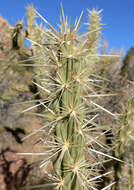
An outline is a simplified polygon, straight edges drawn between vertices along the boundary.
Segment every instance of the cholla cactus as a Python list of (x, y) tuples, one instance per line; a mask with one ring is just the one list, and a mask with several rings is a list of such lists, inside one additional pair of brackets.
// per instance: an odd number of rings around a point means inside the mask
[(15, 27), (11, 30), (12, 32), (11, 31), (12, 43), (12, 48), (15, 49), (19, 49), (23, 47), (24, 45), (25, 38), (27, 37), (27, 31), (23, 32), (20, 31), (23, 29), (23, 22), (21, 21), (17, 23)]
[[(99, 108), (111, 115), (114, 115), (91, 100), (91, 98), (100, 97), (94, 90), (94, 78), (90, 79), (90, 75), (95, 72), (89, 68), (94, 64), (91, 60), (90, 62), (91, 57), (96, 57), (98, 36), (100, 17), (100, 12), (93, 9), (90, 13), (92, 22), (90, 28), (90, 32), (80, 35), (78, 34), (79, 26), (83, 12), (79, 19), (75, 23), (73, 29), (70, 25), (64, 15), (63, 8), (62, 10), (62, 15), (60, 18), (60, 31), (58, 31), (50, 24), (35, 10), (36, 14), (41, 17), (50, 28), (47, 32), (47, 36), (51, 43), (43, 48), (48, 56), (48, 61), (44, 60), (44, 68), (51, 67), (42, 79), (44, 83), (44, 87), (37, 83), (38, 87), (44, 90), (47, 95), (47, 101), (42, 103), (45, 109), (44, 117), (46, 122), (45, 126), (29, 134), (25, 139), (37, 133), (42, 131), (46, 128), (48, 128), (48, 135), (42, 139), (46, 149), (44, 153), (38, 153), (46, 155), (46, 157), (42, 162), (40, 167), (44, 167), (51, 161), (53, 164), (55, 175), (53, 176), (49, 174), (48, 175), (51, 179), (58, 190), (84, 190), (91, 189), (96, 190), (97, 183), (100, 178), (110, 173), (110, 172), (99, 176), (98, 165), (106, 160), (101, 161), (100, 158), (106, 156), (110, 158), (114, 158), (106, 154), (108, 147), (102, 144), (99, 138), (104, 135), (101, 133), (102, 127), (95, 123), (94, 121), (97, 116), (95, 113)], [(109, 188), (113, 183), (108, 185), (105, 189)], [(97, 23), (94, 27), (93, 19)], [(105, 150), (105, 153), (100, 151)]]
[[(79, 44), (80, 37), (77, 33), (82, 14), (72, 30), (70, 26), (65, 19), (63, 13), (63, 18), (61, 18), (60, 32), (57, 32), (51, 25), (52, 32), (49, 33), (49, 38), (51, 38), (54, 43), (47, 49), (48, 54), (50, 55), (49, 64), (53, 66), (55, 72), (51, 73), (46, 80), (46, 84), (50, 93), (49, 99), (50, 99), (49, 107), (50, 111), (49, 120), (50, 132), (53, 127), (53, 131), (50, 137), (51, 141), (49, 146), (55, 147), (53, 149), (52, 160), (55, 173), (55, 176), (57, 180), (57, 189), (68, 190), (75, 189), (79, 190), (86, 189), (90, 184), (92, 187), (92, 184), (88, 183), (88, 169), (86, 172), (86, 156), (85, 151), (86, 145), (84, 131), (83, 132), (84, 125), (83, 121), (85, 113), (84, 102), (83, 98), (81, 97), (83, 92), (82, 87), (84, 83), (84, 80), (87, 80), (86, 59), (82, 56), (86, 56), (86, 52), (83, 48), (85, 42)], [(42, 166), (46, 164), (46, 161), (42, 162)]]
[(27, 24), (28, 28), (27, 29), (29, 37), (31, 40), (34, 38), (35, 28), (35, 11), (34, 7), (30, 6), (27, 8), (27, 16), (28, 20), (27, 18)]
[[(31, 44), (31, 48), (33, 53), (33, 57), (32, 58), (36, 63), (32, 65), (34, 67), (34, 71), (35, 75), (34, 80), (40, 85), (44, 86), (43, 84), (42, 77), (44, 77), (46, 70), (45, 68), (44, 70), (44, 62), (47, 62), (47, 56), (45, 51), (44, 50), (44, 44), (47, 38), (46, 34), (45, 27), (43, 27), (41, 23), (39, 26), (36, 22), (35, 24), (36, 16), (36, 15), (34, 7), (30, 6), (27, 9), (27, 24), (28, 38)], [(42, 97), (45, 96), (45, 92), (40, 90), (40, 88), (38, 88), (38, 91), (40, 91), (40, 96)]]
[(98, 45), (98, 43), (100, 39), (100, 33), (102, 28), (101, 25), (101, 18), (100, 13), (101, 15), (102, 10), (98, 11), (95, 9), (90, 10), (92, 11), (88, 10), (89, 16), (89, 32), (91, 32), (87, 35), (88, 39), (87, 47), (89, 51), (90, 54), (97, 54), (98, 50), (97, 51)]
[(117, 170), (117, 175), (119, 179), (119, 189), (126, 189), (133, 190), (134, 188), (134, 150), (133, 145), (134, 147), (134, 135), (133, 137), (134, 131), (134, 97), (132, 97), (129, 102), (128, 109), (127, 107), (126, 112), (124, 116), (122, 124), (119, 135), (119, 145), (117, 148), (115, 153), (117, 157), (118, 157), (125, 161), (129, 165), (123, 165), (119, 167), (119, 170)]

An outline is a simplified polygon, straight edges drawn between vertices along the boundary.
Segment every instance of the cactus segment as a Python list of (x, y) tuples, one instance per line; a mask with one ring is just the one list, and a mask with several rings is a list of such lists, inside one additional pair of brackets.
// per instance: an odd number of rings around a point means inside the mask
[[(29, 7), (28, 12), (29, 22), (28, 20), (29, 33), (29, 37), (33, 43), (33, 51), (35, 55), (41, 58), (36, 61), (41, 63), (44, 67), (35, 71), (39, 77), (37, 82), (33, 82), (41, 89), (45, 91), (41, 95), (43, 98), (48, 100), (48, 103), (43, 103), (45, 111), (43, 116), (47, 124), (35, 132), (31, 133), (28, 137), (37, 133), (46, 128), (48, 128), (48, 136), (43, 141), (46, 146), (48, 157), (41, 162), (41, 167), (45, 167), (50, 161), (52, 162), (55, 175), (51, 178), (57, 186), (56, 190), (86, 190), (91, 189), (95, 190), (99, 179), (104, 175), (100, 175), (98, 171), (97, 165), (102, 164), (99, 157), (107, 155), (100, 152), (103, 149), (107, 150), (106, 146), (101, 144), (98, 139), (101, 135), (101, 127), (92, 121), (98, 116), (95, 112), (99, 109), (99, 105), (91, 101), (92, 96), (99, 96), (95, 90), (95, 81), (93, 76), (90, 80), (90, 76), (95, 73), (94, 66), (98, 57), (97, 50), (101, 27), (100, 26), (101, 17), (100, 15), (101, 11), (93, 10), (89, 12), (90, 16), (90, 22), (91, 22), (89, 31), (85, 34), (79, 34), (80, 22), (82, 18), (83, 11), (80, 16), (76, 21), (73, 28), (65, 15), (62, 7), (62, 13), (60, 16), (60, 23), (59, 30), (57, 30), (44, 18), (35, 10)], [(45, 39), (41, 27), (33, 27), (34, 25), (33, 21), (36, 14), (46, 23), (50, 29), (45, 32)], [(93, 151), (95, 146), (100, 147), (100, 151)], [(42, 46), (44, 40), (50, 42)], [(108, 112), (105, 108), (101, 109)], [(99, 152), (101, 156), (96, 154)], [(40, 83), (40, 78), (43, 83)]]

